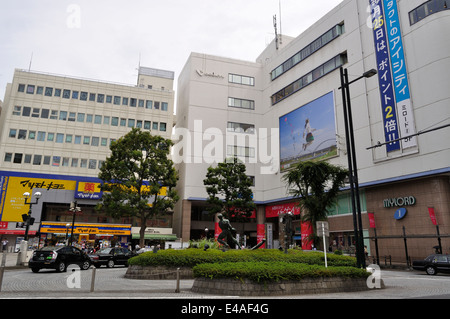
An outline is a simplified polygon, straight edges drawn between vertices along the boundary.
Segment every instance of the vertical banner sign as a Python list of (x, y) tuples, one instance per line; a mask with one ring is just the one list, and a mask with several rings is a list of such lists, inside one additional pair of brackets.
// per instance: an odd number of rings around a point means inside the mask
[(429, 215), (431, 220), (434, 226), (435, 225), (436, 227), (437, 223), (437, 222), (434, 209), (433, 207), (428, 207)]
[[(396, 0), (383, 0), (385, 16), (385, 21), (387, 32), (387, 37), (389, 42), (389, 46), (391, 65), (393, 72), (393, 81), (397, 105), (399, 127), (400, 131), (400, 137), (408, 136), (416, 133), (414, 118), (413, 113), (410, 96), (404, 51), (401, 34), (398, 11)], [(415, 136), (402, 140), (402, 148), (407, 148), (417, 146), (417, 139)]]
[[(263, 241), (266, 237), (265, 230), (266, 225), (264, 224), (257, 224), (257, 244), (258, 244)], [(261, 247), (261, 248), (265, 248), (265, 244), (264, 243)]]
[(369, 227), (372, 228), (376, 228), (374, 213), (368, 213), (369, 221)]
[(373, 31), (379, 83), (383, 119), (385, 138), (386, 142), (393, 141), (390, 143), (386, 144), (387, 152), (395, 151), (400, 149), (400, 142), (392, 140), (400, 138), (398, 128), (396, 105), (394, 94), (394, 90), (392, 82), (392, 73), (390, 60), (389, 56), (384, 14), (381, 0), (370, 0), (372, 25)]

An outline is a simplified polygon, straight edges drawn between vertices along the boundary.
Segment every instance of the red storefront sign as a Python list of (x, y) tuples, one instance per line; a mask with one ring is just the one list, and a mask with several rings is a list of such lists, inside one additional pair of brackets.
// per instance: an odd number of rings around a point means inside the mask
[(286, 213), (291, 212), (295, 215), (299, 215), (300, 213), (300, 208), (297, 203), (284, 203), (286, 204), (282, 204), (267, 206), (266, 209), (266, 213), (265, 211), (266, 218), (277, 217), (281, 214), (285, 214)]
[[(0, 229), (0, 235), (25, 235), (25, 230), (16, 230)], [(28, 235), (36, 235), (36, 231), (30, 231), (29, 230)]]

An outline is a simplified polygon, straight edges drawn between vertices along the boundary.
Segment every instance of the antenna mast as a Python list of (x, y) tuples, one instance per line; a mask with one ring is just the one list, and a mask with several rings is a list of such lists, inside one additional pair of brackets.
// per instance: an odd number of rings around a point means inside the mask
[(279, 17), (280, 23), (279, 21), (280, 29), (280, 44), (282, 44), (282, 27), (281, 20), (282, 22), (281, 17), (281, 0), (279, 0)]
[(278, 51), (278, 41), (277, 26), (276, 15), (274, 15), (273, 18), (273, 24), (275, 31), (275, 38), (276, 48)]

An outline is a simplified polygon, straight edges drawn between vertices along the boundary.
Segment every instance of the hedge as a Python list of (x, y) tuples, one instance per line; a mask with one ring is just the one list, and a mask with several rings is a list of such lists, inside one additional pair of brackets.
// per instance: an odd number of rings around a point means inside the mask
[(282, 280), (300, 280), (304, 278), (332, 277), (357, 278), (367, 278), (370, 274), (367, 270), (351, 267), (336, 267), (332, 266), (327, 268), (325, 266), (304, 264), (300, 263), (280, 262), (253, 262), (228, 262), (222, 263), (200, 264), (192, 268), (194, 277), (202, 277), (211, 279), (226, 278), (233, 278), (241, 280), (247, 279), (254, 282), (263, 283), (274, 282)]
[[(288, 250), (287, 254), (276, 249), (242, 250), (229, 250), (225, 252), (219, 250), (211, 249), (205, 251), (201, 249), (192, 249), (174, 250), (171, 249), (167, 250), (161, 250), (156, 253), (148, 252), (139, 255), (128, 260), (129, 265), (148, 266), (192, 267), (199, 264), (210, 263), (218, 263), (233, 262), (231, 263), (256, 261), (265, 262), (272, 262), (304, 263), (311, 265), (324, 265), (324, 254), (321, 252), (304, 252), (300, 250)], [(327, 264), (330, 266), (339, 266), (356, 267), (356, 259), (353, 257), (331, 254), (327, 254)]]

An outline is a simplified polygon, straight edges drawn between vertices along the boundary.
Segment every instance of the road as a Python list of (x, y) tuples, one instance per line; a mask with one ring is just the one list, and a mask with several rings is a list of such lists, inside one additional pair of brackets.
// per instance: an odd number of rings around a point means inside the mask
[[(194, 280), (180, 280), (180, 292), (175, 292), (176, 286), (176, 280), (136, 280), (123, 278), (126, 271), (126, 267), (118, 267), (110, 269), (103, 267), (95, 270), (95, 280), (94, 291), (91, 293), (91, 286), (93, 269), (82, 271), (76, 266), (69, 266), (66, 273), (57, 273), (53, 270), (42, 270), (38, 273), (33, 273), (29, 268), (5, 269), (0, 295), (0, 299), (62, 299), (66, 298), (89, 299), (103, 298), (154, 299), (242, 299), (242, 297), (205, 295), (190, 292)], [(425, 272), (409, 271), (381, 270), (381, 276), (385, 285), (385, 289), (373, 289), (356, 293), (317, 294), (277, 297), (272, 299), (405, 299), (417, 298), (450, 299), (450, 274), (439, 274), (435, 276), (426, 275)], [(263, 298), (255, 298), (251, 299), (265, 299)]]

